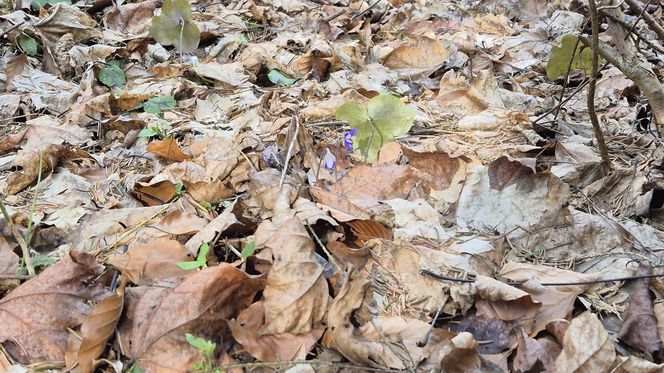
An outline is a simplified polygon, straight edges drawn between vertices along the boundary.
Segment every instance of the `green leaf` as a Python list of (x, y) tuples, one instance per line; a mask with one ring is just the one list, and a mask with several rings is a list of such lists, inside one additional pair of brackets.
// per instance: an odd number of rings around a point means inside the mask
[[(576, 47), (576, 51), (574, 50), (577, 43), (578, 37), (571, 34), (567, 34), (562, 37), (560, 46), (554, 46), (551, 51), (551, 55), (546, 67), (546, 72), (549, 79), (554, 80), (563, 75), (567, 75), (569, 66), (572, 71), (579, 70), (585, 74), (591, 73), (592, 49), (586, 47), (580, 42)], [(572, 61), (571, 66), (569, 61)]]
[(189, 270), (196, 269), (200, 268), (200, 263), (197, 261), (191, 261), (187, 262), (177, 262), (176, 265), (180, 268), (184, 270)]
[(271, 69), (269, 73), (268, 74), (268, 79), (273, 83), (277, 85), (281, 85), (288, 86), (294, 84), (297, 80), (297, 79), (289, 77), (284, 74), (280, 71), (276, 69)]
[(31, 7), (35, 10), (39, 10), (47, 4), (52, 5), (59, 3), (72, 4), (71, 0), (33, 0), (31, 3)]
[(142, 138), (147, 138), (151, 137), (156, 136), (159, 134), (158, 128), (154, 126), (150, 126), (144, 128), (140, 131), (138, 136)]
[(207, 256), (209, 251), (209, 247), (208, 243), (203, 243), (199, 249), (199, 253), (197, 259), (201, 268), (207, 268)]
[(255, 242), (253, 241), (248, 241), (246, 245), (243, 249), (241, 253), (241, 258), (243, 262), (250, 256), (254, 254), (255, 248)]
[(336, 117), (349, 123), (350, 127), (358, 130), (354, 140), (354, 148), (370, 162), (374, 160), (382, 146), (391, 141), (397, 136), (407, 134), (413, 124), (415, 113), (413, 109), (405, 105), (399, 98), (389, 95), (379, 95), (370, 100), (366, 108), (358, 102), (352, 101), (346, 103), (337, 109)]
[(163, 109), (173, 108), (178, 104), (173, 96), (159, 96), (155, 97), (149, 99), (142, 104), (143, 110), (148, 113), (156, 114), (160, 114)]
[(196, 24), (192, 21), (191, 10), (191, 6), (187, 0), (165, 0), (161, 9), (161, 15), (153, 17), (151, 24), (150, 33), (156, 41), (162, 45), (174, 45), (181, 53), (189, 53), (196, 50), (200, 41), (200, 32)]
[(200, 204), (202, 206), (206, 209), (208, 210), (212, 210), (213, 208), (210, 202), (206, 201), (201, 201)]
[(216, 344), (210, 341), (194, 336), (189, 333), (186, 333), (185, 336), (188, 343), (198, 349), (204, 353), (209, 354), (213, 352)]
[(130, 368), (128, 371), (130, 373), (143, 373), (142, 369), (140, 367), (137, 363), (134, 362), (134, 363)]
[(27, 55), (31, 55), (32, 56), (37, 54), (38, 50), (38, 45), (36, 40), (29, 36), (23, 35), (19, 37), (18, 42), (20, 47)]
[(45, 266), (51, 265), (57, 262), (56, 261), (56, 260), (51, 257), (43, 255), (38, 254), (36, 255), (31, 257), (31, 260), (34, 267)]
[(111, 65), (100, 69), (98, 76), (100, 82), (108, 87), (120, 87), (126, 85), (126, 76), (123, 70), (119, 67), (115, 65)]

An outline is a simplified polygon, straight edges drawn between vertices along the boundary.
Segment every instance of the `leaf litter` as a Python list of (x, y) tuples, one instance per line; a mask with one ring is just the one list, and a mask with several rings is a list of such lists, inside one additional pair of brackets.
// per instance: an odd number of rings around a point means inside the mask
[[(14, 1), (0, 12), (0, 29), (5, 30), (0, 74), (0, 186), (3, 215), (0, 233), (0, 371), (59, 370), (158, 372), (213, 371), (303, 371), (542, 372), (661, 372), (664, 319), (662, 273), (661, 145), (648, 126), (648, 107), (634, 84), (610, 64), (598, 80), (596, 99), (612, 159), (611, 169), (601, 160), (583, 97), (592, 50), (579, 41), (587, 13), (576, 2), (415, 2), (394, 0), (231, 2), (165, 0), (124, 2)], [(650, 59), (661, 69), (657, 45), (649, 43)], [(662, 14), (648, 10), (647, 21)], [(652, 32), (640, 25), (634, 32)]]

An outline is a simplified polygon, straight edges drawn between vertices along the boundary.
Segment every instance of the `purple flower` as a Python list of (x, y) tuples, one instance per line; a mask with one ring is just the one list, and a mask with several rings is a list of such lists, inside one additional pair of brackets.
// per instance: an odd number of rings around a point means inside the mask
[(332, 154), (328, 148), (326, 148), (326, 152), (323, 158), (324, 166), (327, 170), (331, 170), (335, 168), (336, 164), (336, 157)]
[(278, 145), (274, 144), (264, 148), (262, 155), (263, 160), (270, 166), (274, 166), (278, 164)]
[(353, 139), (356, 134), (357, 134), (358, 130), (359, 129), (355, 128), (350, 131), (345, 133), (344, 136), (344, 145), (349, 151), (353, 151)]

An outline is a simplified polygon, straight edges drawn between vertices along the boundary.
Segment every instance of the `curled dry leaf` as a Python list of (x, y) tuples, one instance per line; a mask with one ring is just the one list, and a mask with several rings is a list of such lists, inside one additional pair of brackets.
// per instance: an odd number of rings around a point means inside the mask
[(154, 10), (157, 4), (157, 0), (148, 0), (135, 3), (129, 3), (116, 6), (106, 14), (105, 22), (109, 29), (131, 35), (136, 35), (148, 32), (153, 15)]
[[(105, 348), (107, 342), (114, 332), (123, 310), (126, 280), (123, 278), (116, 292), (103, 300), (97, 304), (90, 314), (88, 314), (82, 324), (80, 333), (82, 338), (79, 348), (77, 356), (78, 367), (82, 373), (92, 373), (94, 366), (94, 360), (101, 355)], [(72, 367), (74, 362), (66, 362), (67, 367)]]
[(99, 265), (91, 254), (72, 252), (57, 263), (49, 267), (36, 277), (19, 286), (0, 300), (0, 337), (0, 343), (15, 360), (23, 364), (44, 360), (55, 361), (64, 361), (65, 350), (67, 345), (68, 329), (78, 326), (90, 312), (92, 308), (87, 302), (101, 300), (107, 293), (101, 286), (95, 285), (85, 286), (102, 272), (103, 266)]
[[(632, 347), (650, 353), (660, 350), (662, 343), (658, 329), (658, 321), (655, 315), (649, 287), (649, 280), (645, 279), (631, 281), (627, 286), (627, 290), (630, 294), (629, 307), (619, 334), (620, 340)], [(652, 274), (649, 266), (641, 264), (636, 275), (645, 275)]]
[(194, 256), (198, 253), (200, 246), (205, 243), (211, 242), (217, 234), (217, 233), (222, 232), (235, 224), (239, 223), (234, 212), (236, 201), (234, 203), (227, 207), (221, 214), (211, 221), (202, 229), (198, 232), (185, 243), (185, 246), (189, 252)]
[(282, 225), (266, 245), (272, 250), (274, 261), (268, 276), (264, 292), (265, 312), (265, 326), (263, 332), (277, 334), (287, 332), (297, 334), (306, 333), (320, 326), (328, 304), (329, 293), (326, 279), (322, 276), (323, 268), (315, 259), (315, 246), (306, 229), (297, 218), (291, 218)]
[(97, 23), (86, 13), (81, 11), (75, 6), (62, 3), (58, 3), (51, 9), (49, 14), (38, 22), (34, 24), (37, 34), (41, 36), (44, 41), (53, 44), (62, 36), (66, 34), (71, 34), (75, 43), (79, 43), (87, 41), (91, 39), (102, 39), (102, 32), (96, 27)]

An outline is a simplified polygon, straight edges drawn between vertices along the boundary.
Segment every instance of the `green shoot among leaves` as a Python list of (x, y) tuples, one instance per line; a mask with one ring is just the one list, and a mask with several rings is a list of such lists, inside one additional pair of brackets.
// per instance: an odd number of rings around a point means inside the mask
[(351, 128), (358, 130), (354, 141), (354, 150), (364, 156), (368, 162), (373, 161), (382, 147), (396, 137), (407, 134), (413, 124), (415, 113), (413, 109), (407, 106), (397, 97), (390, 95), (380, 95), (371, 99), (366, 107), (357, 101), (349, 101), (337, 109), (336, 118), (348, 122)]
[(255, 242), (253, 241), (248, 241), (245, 247), (242, 249), (241, 254), (241, 260), (244, 262), (250, 256), (255, 252)]
[(162, 139), (168, 137), (168, 132), (171, 128), (170, 122), (160, 118), (156, 118), (156, 125), (151, 125), (142, 129), (139, 133), (139, 137), (145, 138), (158, 137)]
[(551, 56), (546, 67), (546, 72), (549, 79), (554, 80), (561, 76), (567, 75), (569, 66), (572, 71), (579, 70), (585, 74), (591, 73), (592, 49), (585, 47), (580, 41), (577, 46), (578, 37), (571, 34), (567, 34), (562, 37), (560, 46), (554, 46), (551, 51)]
[[(193, 371), (198, 372), (212, 372), (212, 361), (214, 350), (217, 345), (213, 342), (194, 336), (189, 333), (186, 333), (185, 336), (188, 343), (196, 348), (200, 351), (204, 358), (204, 360), (199, 362), (193, 363)], [(216, 372), (217, 370), (213, 370)]]
[(196, 50), (200, 41), (200, 32), (197, 26), (192, 20), (191, 7), (188, 0), (165, 0), (161, 9), (161, 15), (153, 17), (151, 24), (150, 33), (156, 41), (162, 45), (173, 45), (182, 53), (190, 53)]
[(188, 270), (202, 268), (207, 268), (207, 255), (209, 251), (209, 245), (206, 243), (199, 248), (199, 252), (196, 260), (188, 262), (177, 262), (176, 265), (184, 270)]

